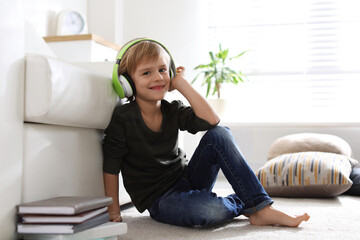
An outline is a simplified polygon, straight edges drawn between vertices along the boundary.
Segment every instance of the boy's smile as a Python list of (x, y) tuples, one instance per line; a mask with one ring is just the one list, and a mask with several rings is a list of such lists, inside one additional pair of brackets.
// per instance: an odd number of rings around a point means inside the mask
[(159, 85), (155, 86), (149, 88), (152, 90), (158, 91), (161, 90), (166, 86), (164, 85)]
[(146, 58), (140, 61), (133, 74), (132, 78), (135, 84), (136, 92), (136, 100), (155, 101), (162, 100), (165, 96), (169, 88), (170, 82), (169, 67), (170, 57), (165, 53), (158, 56), (160, 57), (154, 59), (150, 58)]

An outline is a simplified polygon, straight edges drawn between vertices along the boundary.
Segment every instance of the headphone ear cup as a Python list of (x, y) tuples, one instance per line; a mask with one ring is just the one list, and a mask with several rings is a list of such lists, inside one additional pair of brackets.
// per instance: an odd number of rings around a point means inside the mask
[(133, 81), (130, 76), (126, 73), (123, 73), (123, 74), (119, 76), (119, 81), (124, 91), (125, 98), (126, 97), (130, 97), (134, 95), (135, 95), (136, 91), (134, 82)]
[(170, 79), (171, 81), (176, 75), (176, 67), (173, 59), (171, 57), (170, 67), (169, 71)]
[(170, 79), (171, 81), (174, 77), (172, 69), (170, 69), (169, 72)]
[(125, 94), (124, 87), (123, 89), (122, 82), (120, 80), (120, 76), (118, 74), (118, 69), (119, 65), (117, 64), (115, 64), (113, 68), (112, 79), (112, 83), (115, 91), (120, 98), (124, 98), (126, 97)]

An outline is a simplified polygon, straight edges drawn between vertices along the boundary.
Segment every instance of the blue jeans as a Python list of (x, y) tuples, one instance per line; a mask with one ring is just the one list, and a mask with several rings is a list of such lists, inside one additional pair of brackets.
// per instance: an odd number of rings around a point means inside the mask
[[(273, 202), (260, 183), (252, 170), (247, 163), (228, 128), (217, 126), (209, 131), (203, 136), (188, 165), (181, 177), (170, 189), (154, 202), (148, 209), (151, 217), (160, 222), (182, 226), (206, 226), (221, 223), (232, 219), (242, 214), (250, 214), (272, 204)], [(225, 197), (218, 197), (212, 190), (220, 168), (222, 170), (226, 178), (231, 185), (235, 193)]]

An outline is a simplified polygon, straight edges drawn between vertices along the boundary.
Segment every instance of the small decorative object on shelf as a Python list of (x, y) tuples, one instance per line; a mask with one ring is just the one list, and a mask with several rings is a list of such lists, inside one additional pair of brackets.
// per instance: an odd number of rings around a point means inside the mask
[(86, 33), (87, 29), (86, 19), (84, 17), (81, 13), (74, 10), (68, 9), (62, 11), (58, 14), (57, 21), (57, 26), (56, 31), (57, 35), (70, 35), (81, 34)]

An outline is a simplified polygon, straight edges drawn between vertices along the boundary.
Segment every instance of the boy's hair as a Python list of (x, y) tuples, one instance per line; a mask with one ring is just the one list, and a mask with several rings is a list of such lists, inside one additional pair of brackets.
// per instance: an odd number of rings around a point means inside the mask
[[(129, 48), (125, 53), (123, 56), (119, 65), (118, 72), (118, 76), (119, 76), (126, 72), (127, 73), (131, 75), (135, 72), (137, 66), (138, 66), (139, 62), (145, 58), (151, 59), (155, 59), (159, 57), (159, 56), (164, 53), (169, 54), (164, 50), (162, 46), (155, 42), (145, 40), (147, 41), (142, 41), (137, 43)], [(169, 57), (169, 62), (170, 60), (170, 55)]]

